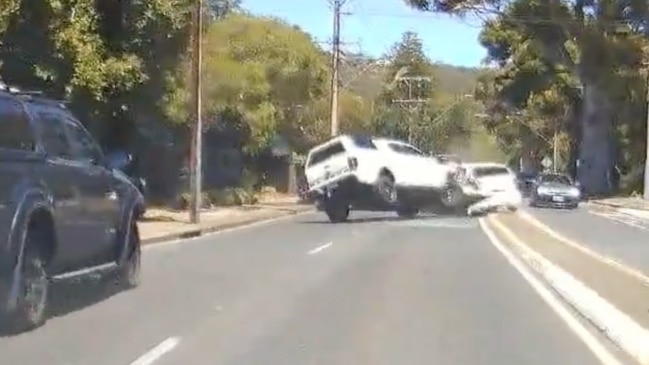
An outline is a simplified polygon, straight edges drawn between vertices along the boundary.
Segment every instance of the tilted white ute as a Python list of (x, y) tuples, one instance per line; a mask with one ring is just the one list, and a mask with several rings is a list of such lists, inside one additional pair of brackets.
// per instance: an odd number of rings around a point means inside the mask
[(307, 193), (314, 198), (327, 214), (331, 222), (341, 222), (347, 220), (350, 209), (378, 211), (393, 210), (403, 217), (411, 217), (417, 214), (420, 209), (432, 201), (441, 201), (448, 206), (452, 206), (461, 191), (454, 183), (454, 169), (427, 155), (415, 147), (402, 141), (358, 135), (343, 135), (334, 138), (310, 150), (306, 159), (305, 173), (309, 188)]

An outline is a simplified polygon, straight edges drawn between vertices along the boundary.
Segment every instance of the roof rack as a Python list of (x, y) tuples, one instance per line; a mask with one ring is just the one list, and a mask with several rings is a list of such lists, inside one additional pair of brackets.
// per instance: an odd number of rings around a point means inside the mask
[(41, 91), (22, 90), (16, 87), (7, 85), (7, 84), (0, 80), (0, 90), (4, 91), (17, 96), (21, 96), (29, 98), (30, 100), (57, 106), (63, 109), (67, 109), (67, 105), (70, 101), (59, 100), (45, 96), (43, 92)]

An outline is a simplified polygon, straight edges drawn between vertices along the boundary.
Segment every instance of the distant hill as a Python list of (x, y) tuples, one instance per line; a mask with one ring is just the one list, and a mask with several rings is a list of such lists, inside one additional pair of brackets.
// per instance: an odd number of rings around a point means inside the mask
[[(366, 98), (372, 98), (380, 92), (385, 74), (386, 66), (385, 61), (380, 61), (359, 55), (347, 55), (341, 67), (341, 79), (343, 86)], [(435, 65), (435, 79), (437, 91), (444, 94), (461, 94), (472, 93), (476, 85), (478, 77), (484, 72), (485, 69), (460, 67), (451, 65), (439, 63)]]
[(435, 75), (437, 85), (440, 92), (451, 94), (459, 94), (472, 93), (476, 85), (478, 77), (485, 71), (479, 68), (471, 68), (461, 67), (439, 63), (434, 66), (436, 70)]

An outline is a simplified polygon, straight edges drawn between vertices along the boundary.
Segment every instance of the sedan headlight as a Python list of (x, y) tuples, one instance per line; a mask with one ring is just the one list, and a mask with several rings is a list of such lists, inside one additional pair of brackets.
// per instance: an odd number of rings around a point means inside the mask
[(570, 196), (575, 197), (579, 197), (580, 195), (580, 190), (576, 188), (572, 187), (569, 191)]
[(541, 186), (537, 188), (537, 193), (540, 195), (549, 195), (551, 192), (549, 188), (544, 186)]

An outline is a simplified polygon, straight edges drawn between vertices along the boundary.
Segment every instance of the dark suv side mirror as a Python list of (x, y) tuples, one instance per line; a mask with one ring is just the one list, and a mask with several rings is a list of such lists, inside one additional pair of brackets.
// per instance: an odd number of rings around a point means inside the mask
[(114, 169), (120, 170), (124, 170), (131, 164), (133, 160), (132, 155), (124, 151), (115, 151), (106, 155), (106, 162), (108, 167)]

